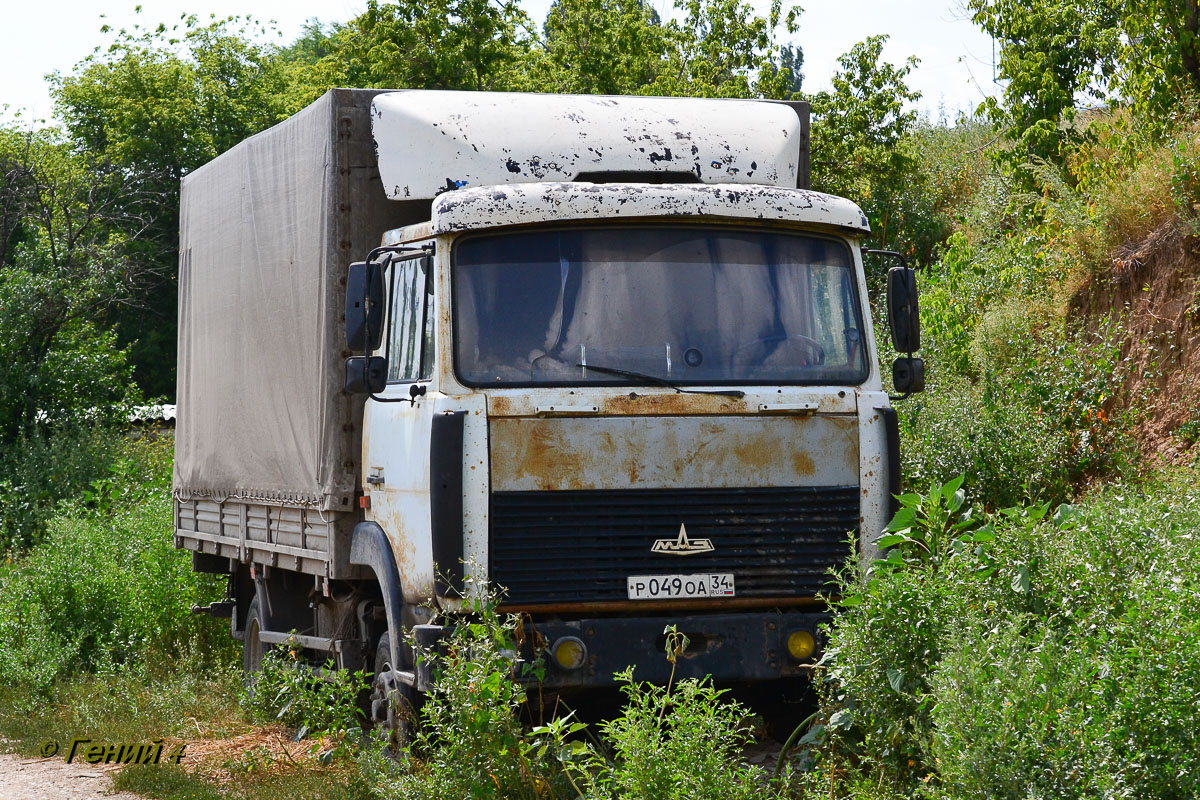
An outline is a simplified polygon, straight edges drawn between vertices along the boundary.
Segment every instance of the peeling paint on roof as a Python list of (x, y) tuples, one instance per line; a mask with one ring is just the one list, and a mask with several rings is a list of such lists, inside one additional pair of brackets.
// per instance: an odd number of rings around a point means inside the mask
[(466, 188), (439, 196), (432, 204), (431, 233), (440, 234), (479, 228), (547, 222), (602, 219), (704, 216), (791, 222), (833, 226), (860, 234), (870, 233), (869, 223), (860, 208), (849, 200), (813, 191), (778, 187), (733, 184), (711, 185), (683, 184), (599, 184), (574, 182)]
[(801, 124), (794, 110), (784, 104), (760, 101), (695, 98), (661, 98), (438, 91), (400, 91), (376, 95), (372, 107), (372, 126), (381, 180), (389, 199), (431, 198), (456, 189), (507, 184), (576, 180), (580, 174), (599, 172), (692, 174), (701, 183), (796, 186)]

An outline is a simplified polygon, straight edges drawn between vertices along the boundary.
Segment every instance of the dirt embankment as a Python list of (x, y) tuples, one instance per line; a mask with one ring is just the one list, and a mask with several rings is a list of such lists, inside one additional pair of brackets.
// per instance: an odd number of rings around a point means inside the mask
[(1123, 246), (1112, 259), (1111, 275), (1091, 282), (1086, 292), (1076, 298), (1075, 312), (1090, 315), (1114, 312), (1124, 317), (1127, 335), (1121, 349), (1128, 372), (1123, 403), (1142, 412), (1136, 427), (1145, 454), (1156, 462), (1175, 462), (1186, 459), (1195, 449), (1200, 425), (1200, 231), (1175, 219), (1160, 225), (1141, 241)]

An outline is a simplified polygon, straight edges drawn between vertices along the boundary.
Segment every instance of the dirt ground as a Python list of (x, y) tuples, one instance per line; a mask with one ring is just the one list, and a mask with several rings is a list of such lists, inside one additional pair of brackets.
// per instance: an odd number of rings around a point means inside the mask
[(110, 800), (139, 800), (137, 795), (126, 793), (111, 794), (112, 770), (79, 763), (67, 764), (62, 756), (43, 759), (22, 757), (14, 754), (0, 754), (0, 800), (90, 800), (94, 798), (106, 798)]

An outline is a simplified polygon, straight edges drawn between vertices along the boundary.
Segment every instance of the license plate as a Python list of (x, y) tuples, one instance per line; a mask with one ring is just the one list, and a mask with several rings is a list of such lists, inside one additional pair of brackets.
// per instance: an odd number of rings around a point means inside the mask
[(706, 598), (731, 597), (735, 595), (733, 574), (719, 574), (702, 573), (686, 575), (669, 575), (631, 576), (627, 578), (628, 599), (635, 600), (649, 599)]

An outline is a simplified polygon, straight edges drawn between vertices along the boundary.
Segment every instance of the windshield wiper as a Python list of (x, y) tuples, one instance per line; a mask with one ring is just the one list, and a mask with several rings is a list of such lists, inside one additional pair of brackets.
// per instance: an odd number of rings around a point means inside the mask
[(724, 396), (740, 398), (745, 397), (745, 392), (740, 390), (705, 390), (684, 388), (668, 380), (652, 375), (629, 370), (586, 364), (575, 364), (580, 368), (621, 377), (631, 378), (644, 381), (648, 383), (673, 389), (678, 393), (689, 393)]

